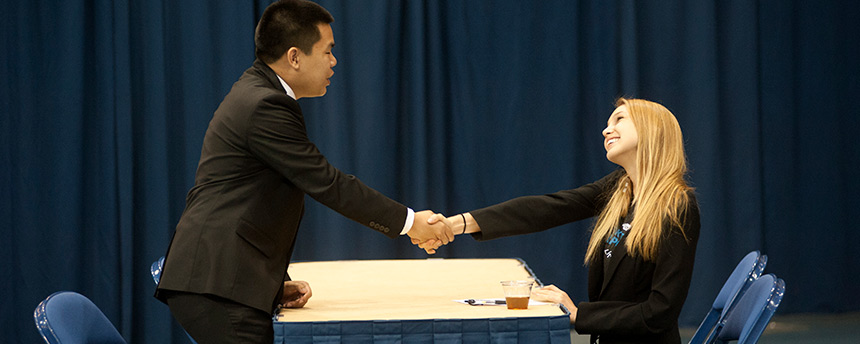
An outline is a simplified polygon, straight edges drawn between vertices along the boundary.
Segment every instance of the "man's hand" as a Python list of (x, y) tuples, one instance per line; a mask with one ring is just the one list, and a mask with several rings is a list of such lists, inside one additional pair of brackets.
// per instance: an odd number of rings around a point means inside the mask
[(280, 301), (281, 305), (286, 308), (300, 308), (304, 306), (312, 295), (311, 289), (308, 283), (304, 281), (284, 281), (284, 289)]
[(430, 246), (420, 246), (429, 254), (434, 254), (436, 249), (441, 245), (445, 245), (454, 240), (454, 235), (452, 229), (443, 222), (439, 222), (432, 224), (428, 223), (428, 219), (435, 214), (429, 210), (416, 212), (412, 228), (407, 233), (410, 237), (413, 243), (423, 243), (432, 240), (437, 244)]

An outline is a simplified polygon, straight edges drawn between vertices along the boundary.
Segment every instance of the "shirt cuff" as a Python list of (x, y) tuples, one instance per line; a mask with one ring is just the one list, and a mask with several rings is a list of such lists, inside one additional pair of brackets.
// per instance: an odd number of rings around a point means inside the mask
[(414, 213), (413, 209), (409, 208), (407, 208), (408, 214), (407, 212), (407, 217), (403, 228), (400, 234), (400, 235), (404, 235), (408, 233), (412, 227), (414, 222)]

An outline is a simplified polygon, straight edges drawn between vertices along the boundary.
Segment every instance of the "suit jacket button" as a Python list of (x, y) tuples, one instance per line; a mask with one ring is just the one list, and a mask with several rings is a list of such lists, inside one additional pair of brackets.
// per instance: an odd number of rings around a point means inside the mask
[(391, 230), (388, 229), (390, 228), (384, 227), (384, 232), (387, 233)]

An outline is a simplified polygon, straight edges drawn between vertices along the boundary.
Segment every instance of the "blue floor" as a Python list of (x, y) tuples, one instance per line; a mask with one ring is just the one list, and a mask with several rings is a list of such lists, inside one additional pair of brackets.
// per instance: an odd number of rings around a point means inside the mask
[[(760, 339), (758, 343), (767, 344), (781, 343), (785, 344), (806, 343), (850, 344), (860, 343), (860, 311), (855, 313), (833, 314), (803, 314), (775, 315)], [(571, 340), (573, 344), (587, 344), (590, 337), (571, 331)], [(687, 343), (695, 331), (695, 328), (681, 328), (682, 343)]]

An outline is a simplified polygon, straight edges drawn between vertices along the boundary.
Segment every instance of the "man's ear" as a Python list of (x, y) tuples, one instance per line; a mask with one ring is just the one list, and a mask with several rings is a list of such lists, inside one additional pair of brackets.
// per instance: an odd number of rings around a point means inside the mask
[(300, 55), (301, 55), (300, 50), (296, 47), (290, 47), (285, 54), (287, 63), (294, 69), (298, 69), (299, 67)]

